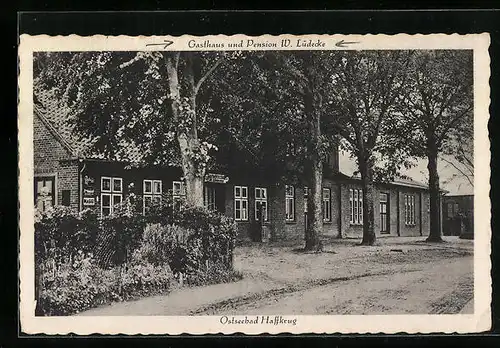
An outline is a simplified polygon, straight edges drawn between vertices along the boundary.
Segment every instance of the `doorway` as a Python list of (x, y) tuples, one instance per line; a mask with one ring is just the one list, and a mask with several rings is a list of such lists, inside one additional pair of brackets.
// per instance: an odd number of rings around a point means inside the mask
[(390, 233), (389, 224), (389, 195), (386, 193), (380, 193), (380, 233), (383, 234), (388, 234)]

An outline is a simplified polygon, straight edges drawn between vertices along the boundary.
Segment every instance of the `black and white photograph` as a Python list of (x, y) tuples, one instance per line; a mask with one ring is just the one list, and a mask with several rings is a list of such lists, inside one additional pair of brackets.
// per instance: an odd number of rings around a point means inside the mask
[(320, 332), (429, 332), (438, 331), (467, 332), (489, 328), (490, 278), (489, 145), (487, 130), (489, 94), (488, 35), (366, 38), (362, 36), (199, 37), (122, 39), (116, 38), (22, 37), (20, 49), (20, 127), (21, 289), (21, 319), (35, 332), (77, 332), (72, 322), (87, 326), (84, 332), (96, 333), (110, 322), (109, 331), (143, 333), (147, 324), (160, 326), (155, 333), (316, 332), (314, 319)]

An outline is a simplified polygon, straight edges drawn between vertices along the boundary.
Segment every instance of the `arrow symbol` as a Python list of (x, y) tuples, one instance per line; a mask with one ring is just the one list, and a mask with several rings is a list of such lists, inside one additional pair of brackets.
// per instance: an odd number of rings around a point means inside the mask
[(165, 49), (172, 44), (173, 44), (173, 41), (168, 40), (164, 40), (164, 43), (154, 43), (146, 44), (146, 46), (164, 46), (164, 50)]
[(347, 45), (360, 43), (358, 42), (350, 42), (342, 40), (341, 40), (336, 43), (335, 42), (335, 46), (340, 47), (347, 47)]

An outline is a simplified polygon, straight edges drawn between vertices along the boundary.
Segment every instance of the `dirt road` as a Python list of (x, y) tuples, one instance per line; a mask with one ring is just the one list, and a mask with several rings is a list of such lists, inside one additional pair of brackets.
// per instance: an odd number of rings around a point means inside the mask
[(356, 241), (335, 241), (321, 254), (300, 253), (294, 246), (252, 245), (236, 248), (235, 267), (245, 275), (239, 282), (190, 288), (180, 288), (167, 295), (150, 297), (93, 309), (79, 314), (88, 316), (115, 315), (175, 315), (272, 314), (392, 314), (474, 313), (471, 303), (473, 295), (473, 242), (454, 239), (442, 244), (427, 244), (416, 238), (385, 239), (381, 245), (369, 247), (355, 246)]
[(414, 314), (422, 313), (437, 314), (450, 314), (457, 313), (473, 298), (473, 279), (470, 267), (471, 260), (468, 256), (454, 261), (440, 262), (421, 270), (411, 270), (401, 273), (371, 276), (363, 276), (350, 280), (334, 280), (324, 285), (315, 285), (296, 291), (271, 292), (255, 297), (243, 298), (233, 301), (228, 301), (196, 311), (196, 314), (216, 314), (220, 315), (229, 314), (317, 314)]

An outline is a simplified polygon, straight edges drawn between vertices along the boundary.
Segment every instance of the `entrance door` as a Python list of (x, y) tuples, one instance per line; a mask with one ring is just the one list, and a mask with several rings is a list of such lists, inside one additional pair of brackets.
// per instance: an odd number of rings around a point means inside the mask
[(35, 195), (35, 205), (39, 211), (45, 211), (50, 207), (55, 205), (55, 179), (52, 175), (52, 177), (35, 177), (35, 189), (34, 187)]
[(216, 211), (217, 209), (217, 197), (216, 188), (212, 186), (205, 186), (204, 189), (204, 204), (207, 209), (211, 211)]
[(225, 189), (223, 185), (217, 184), (205, 184), (204, 189), (204, 205), (208, 210), (213, 211), (217, 211), (221, 213), (225, 213)]
[(390, 232), (389, 229), (389, 218), (388, 211), (389, 211), (388, 207), (389, 203), (388, 198), (388, 194), (386, 193), (380, 193), (380, 230), (382, 234), (387, 234)]

